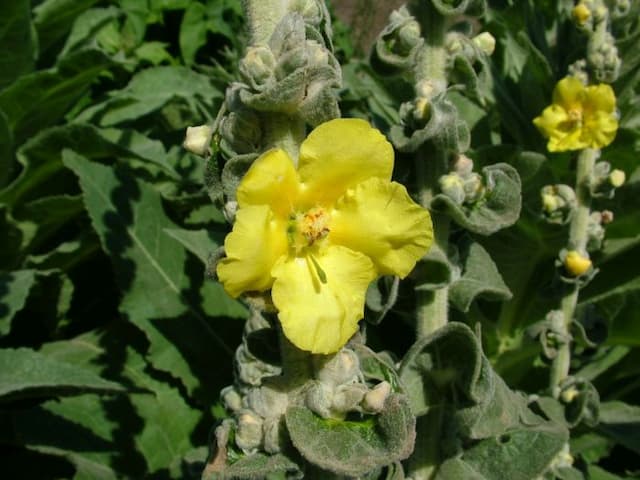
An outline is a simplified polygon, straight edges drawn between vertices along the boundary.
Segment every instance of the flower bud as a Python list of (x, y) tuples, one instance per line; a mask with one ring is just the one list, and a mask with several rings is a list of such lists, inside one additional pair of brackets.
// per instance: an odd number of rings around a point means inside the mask
[(484, 193), (485, 189), (483, 184), (483, 180), (480, 174), (476, 173), (471, 173), (464, 179), (463, 190), (464, 188), (465, 198), (464, 203), (472, 204), (476, 202), (481, 199)]
[(578, 277), (584, 274), (590, 270), (592, 266), (591, 260), (586, 256), (575, 250), (570, 250), (566, 255), (563, 263), (565, 269), (570, 275), (574, 277)]
[(242, 398), (239, 392), (232, 386), (228, 386), (223, 389), (220, 394), (222, 402), (227, 409), (236, 412), (242, 409), (243, 405)]
[(601, 213), (601, 223), (604, 225), (610, 224), (614, 219), (614, 215), (612, 211), (607, 210), (603, 210)]
[(424, 97), (418, 97), (415, 101), (414, 115), (415, 119), (419, 121), (428, 119), (430, 111), (430, 103), (428, 99)]
[(265, 83), (273, 74), (276, 63), (274, 56), (270, 48), (262, 45), (254, 46), (248, 48), (246, 53), (240, 63), (240, 71), (245, 78), (254, 88)]
[(465, 200), (465, 194), (464, 183), (461, 177), (456, 173), (450, 173), (440, 177), (439, 181), (439, 185), (442, 192), (456, 203), (462, 205)]
[(264, 385), (259, 388), (252, 389), (247, 396), (247, 401), (250, 408), (263, 418), (278, 417), (282, 415), (286, 412), (289, 402), (289, 398), (287, 394), (279, 391), (266, 385)]
[(558, 184), (560, 185), (548, 185), (542, 188), (540, 192), (540, 196), (542, 205), (542, 215), (549, 223), (560, 224), (566, 224), (570, 219), (577, 203), (575, 192), (572, 188), (566, 185)]
[(495, 50), (496, 41), (492, 34), (488, 32), (483, 32), (472, 39), (473, 43), (482, 51), (488, 56), (491, 56)]
[(251, 453), (261, 446), (263, 439), (263, 419), (251, 411), (245, 411), (238, 416), (237, 421), (237, 429), (235, 437), (236, 444), (246, 453)]
[(365, 395), (363, 402), (363, 408), (367, 411), (377, 413), (381, 411), (384, 407), (385, 402), (391, 391), (391, 386), (386, 380), (377, 385)]
[(608, 178), (609, 182), (614, 188), (618, 188), (624, 184), (626, 180), (626, 175), (624, 171), (616, 169), (609, 174)]
[(459, 175), (464, 176), (471, 174), (473, 170), (474, 163), (472, 159), (463, 154), (458, 154), (454, 160), (452, 166), (453, 170)]
[(339, 418), (344, 418), (345, 414), (352, 411), (357, 411), (360, 403), (361, 403), (367, 391), (367, 387), (363, 384), (346, 384), (337, 387), (334, 393), (332, 408), (333, 416)]
[(580, 3), (574, 7), (572, 11), (572, 16), (576, 23), (581, 26), (585, 24), (591, 16), (591, 11), (584, 3)]
[(562, 391), (560, 396), (561, 400), (565, 403), (571, 403), (579, 394), (579, 390), (572, 386)]
[(320, 382), (330, 385), (339, 385), (356, 381), (360, 372), (360, 364), (357, 355), (351, 350), (344, 348), (340, 351), (331, 357), (318, 358), (319, 363), (316, 376)]
[(213, 128), (207, 124), (195, 127), (187, 127), (185, 139), (183, 143), (183, 147), (190, 152), (203, 157), (211, 155), (210, 145), (213, 134)]

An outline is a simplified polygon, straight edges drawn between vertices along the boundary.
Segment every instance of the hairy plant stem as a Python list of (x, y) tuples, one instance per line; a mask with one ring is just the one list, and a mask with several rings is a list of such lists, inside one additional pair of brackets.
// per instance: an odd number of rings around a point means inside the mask
[[(576, 250), (580, 252), (585, 252), (588, 238), (587, 230), (589, 221), (591, 200), (590, 189), (590, 177), (593, 171), (595, 163), (599, 155), (599, 150), (585, 149), (579, 155), (577, 162), (575, 192), (576, 190), (577, 205), (570, 223), (567, 250)], [(553, 395), (557, 398), (560, 393), (559, 385), (569, 375), (571, 356), (571, 342), (567, 341), (560, 346), (557, 355), (554, 359), (551, 368), (550, 387)], [(561, 300), (562, 322), (559, 326), (563, 335), (568, 338), (571, 324), (573, 320), (578, 300), (579, 288), (577, 284), (568, 285)]]
[[(415, 1), (410, 4), (410, 9), (420, 23), (425, 43), (416, 61), (414, 76), (417, 97), (427, 95), (428, 102), (436, 95), (443, 92), (447, 84), (445, 68), (447, 55), (444, 45), (446, 29), (446, 20), (433, 6), (429, 1)], [(418, 420), (416, 443), (413, 453), (409, 461), (407, 474), (414, 480), (429, 480), (435, 476), (440, 462), (441, 412), (435, 411), (429, 415)], [(415, 156), (419, 204), (426, 208), (430, 207), (431, 201), (437, 192), (438, 180), (448, 169), (447, 152), (428, 144), (421, 147)], [(422, 338), (445, 326), (448, 320), (448, 286), (431, 291), (416, 291), (416, 336)], [(446, 256), (448, 245), (450, 219), (444, 215), (432, 213), (432, 219), (435, 239), (432, 249), (439, 249)]]
[[(273, 112), (266, 112), (261, 115), (264, 146), (265, 150), (272, 148), (280, 148), (286, 151), (297, 166), (300, 146), (305, 136), (305, 123), (299, 116)], [(243, 0), (242, 4), (250, 33), (250, 45), (266, 44), (272, 35), (276, 26), (288, 11), (290, 0)], [(283, 379), (292, 390), (305, 383), (312, 373), (311, 354), (297, 348), (284, 335), (281, 328), (278, 324), (277, 328), (281, 357)]]
[(250, 35), (250, 45), (267, 44), (277, 25), (287, 12), (290, 2), (289, 0), (242, 0), (242, 4)]
[[(425, 44), (418, 56), (414, 72), (417, 94), (422, 94), (420, 86), (427, 84), (433, 87), (431, 95), (441, 93), (446, 86), (445, 66), (446, 62), (446, 54), (444, 43), (446, 28), (446, 19), (428, 2), (413, 3), (412, 12), (420, 23), (425, 40)], [(423, 207), (428, 208), (435, 194), (440, 176), (446, 173), (448, 168), (447, 152), (429, 146), (423, 146), (416, 155), (416, 166), (419, 202)], [(433, 291), (416, 291), (417, 308), (416, 313), (416, 333), (418, 338), (428, 335), (445, 325), (448, 319), (448, 288), (444, 287)], [(433, 214), (432, 218), (435, 236), (434, 249), (439, 249), (446, 255), (448, 248), (449, 218), (443, 215)]]
[(262, 115), (263, 138), (265, 150), (272, 148), (279, 148), (286, 151), (297, 167), (300, 145), (304, 139), (305, 133), (305, 126), (303, 121), (298, 117), (280, 113), (270, 112)]

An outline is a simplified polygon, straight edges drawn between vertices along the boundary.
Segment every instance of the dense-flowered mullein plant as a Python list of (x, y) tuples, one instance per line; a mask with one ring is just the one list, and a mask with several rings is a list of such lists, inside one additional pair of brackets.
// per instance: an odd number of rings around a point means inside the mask
[[(221, 250), (211, 257), (209, 269), (231, 296), (244, 299), (251, 310), (241, 345), (236, 352), (236, 382), (222, 391), (221, 399), (230, 416), (219, 424), (204, 478), (255, 478), (278, 473), (290, 478), (403, 478), (420, 479), (497, 478), (549, 479), (579, 474), (569, 445), (570, 429), (578, 425), (591, 428), (598, 422), (598, 392), (587, 379), (569, 375), (571, 348), (579, 331), (584, 344), (591, 345), (582, 323), (576, 321), (577, 291), (598, 273), (588, 252), (601, 248), (611, 211), (590, 211), (589, 198), (609, 198), (624, 181), (624, 173), (603, 162), (596, 165), (597, 151), (614, 141), (619, 123), (615, 94), (608, 84), (589, 84), (589, 78), (608, 83), (620, 68), (613, 37), (607, 32), (609, 15), (598, 2), (580, 2), (568, 15), (589, 38), (589, 56), (569, 66), (570, 74), (555, 86), (552, 103), (533, 122), (547, 139), (549, 152), (580, 151), (576, 189), (561, 183), (545, 186), (540, 192), (543, 219), (559, 228), (569, 224), (569, 242), (557, 255), (556, 265), (562, 306), (526, 329), (552, 364), (550, 388), (530, 397), (510, 388), (493, 366), (483, 348), (479, 322), (498, 331), (497, 355), (519, 348), (510, 346), (499, 320), (494, 326), (479, 306), (478, 299), (507, 300), (513, 296), (488, 250), (493, 237), (514, 226), (521, 213), (523, 190), (520, 174), (524, 165), (542, 161), (539, 153), (517, 151), (508, 156), (496, 135), (486, 150), (474, 148), (467, 111), (491, 114), (497, 101), (490, 57), (499, 47), (493, 34), (477, 29), (488, 5), (482, 0), (414, 1), (392, 13), (373, 50), (372, 65), (381, 75), (393, 75), (394, 86), (404, 83), (385, 135), (363, 119), (341, 119), (336, 95), (342, 74), (333, 54), (328, 13), (321, 1), (245, 1), (252, 41), (240, 65), (240, 80), (231, 84), (214, 128), (193, 131), (192, 149), (206, 155), (211, 132), (216, 144), (206, 172), (210, 193), (234, 225)], [(367, 345), (366, 306), (378, 313), (373, 324), (397, 306), (415, 330), (416, 341), (399, 361), (394, 353), (372, 351)], [(407, 186), (393, 180), (394, 148), (402, 153), (395, 168)]]
[(355, 119), (336, 119), (320, 125), (301, 143), (297, 171), (289, 155), (283, 150), (270, 150), (255, 160), (237, 188), (238, 209), (233, 230), (225, 242), (226, 257), (218, 263), (217, 274), (225, 289), (234, 297), (243, 292), (270, 290), (285, 335), (299, 349), (325, 354), (337, 352), (356, 333), (358, 321), (363, 318), (365, 294), (369, 284), (379, 275), (407, 276), (429, 247), (433, 235), (429, 213), (412, 201), (403, 185), (390, 181), (393, 167), (393, 149), (383, 136), (364, 121)]

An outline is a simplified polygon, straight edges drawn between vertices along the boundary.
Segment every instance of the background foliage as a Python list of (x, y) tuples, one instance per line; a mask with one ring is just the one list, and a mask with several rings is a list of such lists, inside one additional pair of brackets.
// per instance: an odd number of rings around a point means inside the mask
[[(0, 4), (0, 127), (0, 450), (7, 478), (199, 478), (206, 455), (209, 429), (225, 413), (218, 405), (219, 389), (232, 382), (232, 359), (247, 311), (205, 276), (207, 257), (220, 245), (228, 227), (203, 188), (204, 163), (180, 147), (186, 127), (213, 121), (227, 84), (234, 79), (244, 43), (240, 2), (232, 0), (16, 0)], [(549, 372), (540, 357), (541, 345), (529, 339), (527, 329), (558, 304), (551, 285), (555, 258), (567, 235), (562, 228), (544, 223), (538, 215), (540, 186), (571, 181), (572, 155), (521, 154), (544, 151), (544, 141), (530, 122), (548, 104), (553, 85), (579, 53), (580, 37), (571, 24), (559, 21), (559, 12), (572, 2), (493, 1), (484, 25), (497, 39), (489, 87), (475, 97), (453, 95), (471, 129), (473, 157), (481, 165), (505, 161), (517, 169), (523, 181), (523, 213), (515, 226), (492, 236), (474, 238), (483, 250), (464, 265), (469, 272), (493, 272), (492, 289), (463, 288), (451, 316), (470, 325), (481, 324), (485, 354), (510, 387), (532, 393), (545, 388)], [(600, 426), (572, 434), (572, 451), (595, 479), (623, 478), (640, 470), (640, 312), (640, 211), (637, 199), (640, 192), (639, 25), (616, 33), (624, 70), (615, 85), (622, 117), (617, 140), (603, 152), (603, 158), (627, 172), (628, 182), (613, 198), (597, 205), (615, 212), (615, 222), (607, 227), (607, 242), (595, 262), (601, 272), (581, 294), (581, 302), (596, 305), (585, 326), (583, 348), (573, 366), (596, 386), (602, 403)], [(413, 94), (395, 78), (380, 81), (355, 54), (348, 31), (338, 23), (335, 41), (344, 70), (343, 115), (367, 117), (385, 132), (397, 121), (398, 105)], [(413, 340), (412, 325), (400, 314), (403, 291), (398, 306), (369, 332), (372, 346), (402, 355)], [(402, 180), (402, 155), (398, 158), (398, 176)]]

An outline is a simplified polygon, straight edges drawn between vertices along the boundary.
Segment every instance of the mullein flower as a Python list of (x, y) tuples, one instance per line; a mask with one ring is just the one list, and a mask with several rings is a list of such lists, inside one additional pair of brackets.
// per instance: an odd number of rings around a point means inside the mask
[(218, 263), (217, 274), (226, 291), (234, 298), (245, 292), (270, 290), (285, 335), (299, 349), (326, 354), (338, 351), (357, 330), (358, 321), (362, 318), (367, 286), (379, 275), (407, 276), (432, 243), (433, 234), (430, 214), (411, 199), (403, 185), (391, 181), (393, 165), (393, 148), (381, 133), (364, 121), (355, 119), (336, 119), (317, 126), (300, 146), (298, 169), (286, 152), (279, 149), (269, 150), (255, 161), (237, 189), (238, 209), (233, 230), (225, 240), (226, 257)]
[(552, 105), (546, 108), (533, 122), (545, 137), (549, 138), (547, 149), (552, 152), (583, 149), (588, 148), (600, 149), (611, 143), (615, 137), (618, 125), (615, 94), (609, 85), (604, 84), (585, 86), (579, 79), (572, 77), (567, 77), (558, 82), (554, 90)]

